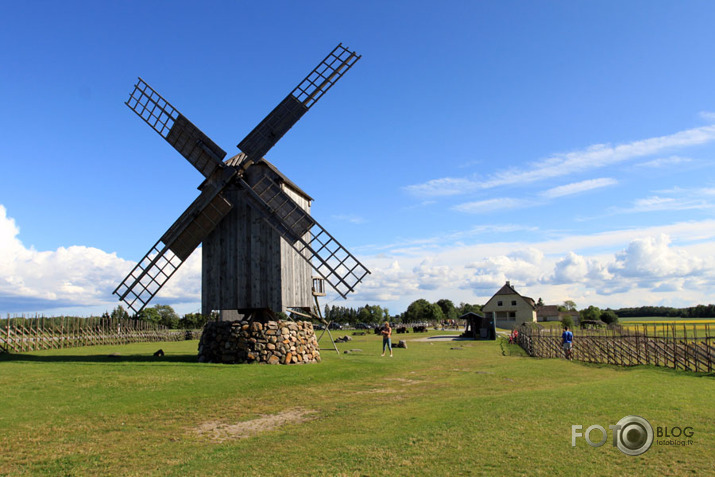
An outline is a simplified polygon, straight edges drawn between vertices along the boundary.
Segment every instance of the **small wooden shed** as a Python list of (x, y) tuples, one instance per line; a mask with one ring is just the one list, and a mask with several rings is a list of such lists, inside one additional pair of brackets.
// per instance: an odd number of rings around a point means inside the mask
[(486, 317), (477, 313), (469, 312), (459, 317), (460, 320), (465, 320), (466, 324), (464, 333), (460, 336), (470, 338), (480, 340), (496, 340), (496, 324), (493, 317)]

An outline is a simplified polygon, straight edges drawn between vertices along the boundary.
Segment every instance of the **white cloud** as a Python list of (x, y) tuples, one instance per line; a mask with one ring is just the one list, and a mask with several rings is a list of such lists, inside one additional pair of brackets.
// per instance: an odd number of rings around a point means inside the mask
[(477, 261), (468, 263), (465, 267), (467, 276), (465, 282), (461, 284), (461, 288), (478, 290), (488, 293), (488, 289), (492, 289), (497, 284), (502, 284), (507, 280), (513, 281), (524, 284), (533, 285), (540, 282), (544, 273), (544, 253), (537, 248), (530, 247), (511, 252), (505, 255), (500, 255), (485, 257)]
[(13, 312), (26, 310), (18, 309), (18, 304), (34, 304), (41, 307), (51, 307), (55, 304), (63, 305), (72, 304), (83, 306), (103, 303), (110, 299), (111, 292), (117, 284), (115, 280), (128, 270), (128, 262), (96, 248), (80, 246), (61, 247), (54, 251), (39, 251), (24, 246), (18, 238), (19, 230), (13, 219), (8, 217), (5, 207), (0, 204), (0, 283), (1, 311)]
[(355, 215), (342, 214), (336, 215), (331, 216), (333, 219), (346, 222), (357, 225), (363, 224), (367, 222), (365, 218)]
[(394, 250), (363, 260), (374, 273), (359, 288), (354, 300), (359, 304), (367, 299), (379, 300), (383, 298), (403, 309), (414, 299), (423, 298), (433, 301), (447, 297), (456, 302), (484, 303), (507, 280), (518, 285), (521, 293), (534, 298), (543, 297), (547, 303), (557, 304), (569, 299), (584, 307), (592, 304), (603, 307), (640, 306), (646, 304), (688, 306), (708, 301), (715, 282), (715, 220), (698, 222), (686, 222), (637, 230), (625, 229), (584, 236), (570, 236), (530, 244), (509, 242), (423, 248), (415, 247), (407, 255)]
[(469, 202), (456, 205), (452, 209), (459, 212), (474, 214), (480, 214), (528, 206), (528, 202), (523, 200), (511, 198), (496, 198), (486, 200)]
[(429, 257), (421, 262), (418, 266), (414, 267), (413, 271), (413, 275), (418, 284), (418, 288), (422, 290), (435, 290), (440, 288), (446, 283), (454, 283), (458, 278), (458, 274), (447, 265), (435, 265), (433, 257)]
[(555, 187), (543, 192), (542, 195), (547, 198), (556, 198), (580, 193), (617, 184), (617, 180), (610, 178), (597, 178)]
[(536, 227), (519, 224), (481, 224), (473, 226), (466, 230), (452, 231), (426, 238), (412, 238), (385, 244), (370, 244), (354, 248), (354, 252), (360, 252), (361, 254), (380, 253), (388, 250), (392, 253), (400, 253), (409, 254), (409, 250), (417, 254), (424, 254), (425, 250), (429, 248), (434, 249), (444, 244), (454, 245), (476, 237), (481, 237), (488, 234), (497, 234), (502, 235), (518, 232), (524, 233), (538, 231)]
[(677, 188), (660, 191), (655, 195), (648, 197), (636, 199), (631, 207), (614, 209), (611, 211), (614, 213), (657, 212), (666, 211), (689, 210), (705, 210), (715, 208), (715, 204), (713, 200), (715, 197), (715, 189), (709, 188), (695, 188), (691, 189)]
[(484, 187), (494, 187), (502, 185), (517, 184), (542, 180), (594, 169), (640, 157), (656, 154), (672, 149), (687, 147), (712, 142), (715, 138), (715, 126), (710, 125), (678, 132), (667, 136), (655, 137), (614, 146), (607, 144), (599, 144), (591, 146), (583, 150), (562, 154), (553, 155), (545, 160), (533, 164), (530, 168), (523, 170), (513, 169), (496, 175), (484, 183)]
[(159, 292), (152, 301), (151, 305), (159, 303), (164, 304), (169, 304), (193, 302), (200, 302), (201, 298), (201, 277), (202, 259), (201, 248), (197, 248), (189, 257)]
[(701, 118), (707, 120), (705, 121), (715, 122), (715, 112), (705, 111), (703, 111), (699, 113), (699, 114)]
[[(466, 245), (452, 240), (442, 241), (440, 237), (417, 240), (407, 253), (402, 249), (382, 250), (380, 254), (360, 257), (372, 271), (347, 304), (363, 305), (367, 302), (389, 305), (393, 312), (401, 312), (413, 299), (426, 298), (432, 301), (447, 297), (456, 302), (484, 303), (507, 279), (518, 285), (524, 294), (556, 304), (568, 299), (584, 306), (591, 304), (614, 307), (664, 303), (680, 307), (708, 301), (715, 282), (715, 219), (696, 222), (685, 222), (638, 230), (624, 229), (591, 235), (569, 236), (534, 243), (514, 242), (494, 242)], [(24, 246), (19, 239), (20, 229), (0, 205), (0, 312), (30, 312), (67, 307), (76, 309), (95, 305), (111, 310), (118, 302), (111, 292), (134, 264), (96, 248), (79, 246), (61, 247), (54, 251), (38, 251)], [(200, 301), (201, 253), (194, 253), (160, 292), (154, 302), (173, 304)], [(455, 234), (469, 236), (470, 231)]]
[(640, 163), (636, 165), (637, 167), (656, 168), (662, 168), (677, 165), (684, 164), (692, 162), (691, 158), (674, 155), (667, 157), (663, 157)]
[(449, 177), (430, 180), (422, 184), (409, 185), (403, 188), (410, 194), (421, 197), (433, 197), (446, 196), (461, 195), (465, 193), (473, 192), (479, 188), (479, 184), (472, 180), (465, 178), (450, 178)]
[(671, 277), (686, 277), (703, 271), (705, 267), (703, 259), (692, 256), (682, 249), (675, 249), (671, 247), (671, 239), (665, 233), (654, 237), (633, 240), (624, 251), (616, 254), (615, 261), (610, 267), (611, 272), (625, 278), (633, 278), (642, 280), (661, 279)]
[[(119, 303), (112, 291), (135, 264), (119, 257), (114, 253), (108, 253), (96, 248), (83, 246), (61, 247), (53, 251), (40, 251), (24, 246), (18, 237), (20, 232), (13, 219), (8, 217), (5, 207), (0, 204), (0, 313), (36, 312), (66, 307), (104, 307), (111, 310)], [(165, 303), (200, 299), (200, 253), (195, 253), (178, 271), (156, 298), (155, 302), (163, 298)]]
[(473, 178), (454, 178), (450, 177), (431, 180), (422, 184), (409, 185), (404, 188), (407, 192), (420, 197), (430, 197), (458, 195), (478, 190), (510, 185), (521, 185), (587, 171), (639, 158), (697, 145), (705, 144), (715, 140), (715, 124), (677, 132), (669, 135), (644, 139), (618, 145), (602, 144), (593, 145), (581, 150), (560, 154), (555, 154), (541, 161), (534, 162), (525, 168), (509, 168), (480, 180)]

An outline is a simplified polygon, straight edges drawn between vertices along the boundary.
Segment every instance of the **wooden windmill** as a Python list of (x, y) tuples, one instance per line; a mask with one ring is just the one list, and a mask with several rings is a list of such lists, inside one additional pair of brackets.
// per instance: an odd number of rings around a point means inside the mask
[[(226, 153), (140, 78), (126, 104), (202, 173), (205, 179), (199, 186), (200, 195), (164, 234), (113, 292), (136, 314), (143, 309), (202, 241), (202, 313), (207, 315), (214, 310), (235, 310), (239, 313), (250, 314), (260, 310), (282, 311), (309, 308), (314, 295), (321, 295), (322, 280), (326, 281), (344, 298), (370, 272), (310, 215), (310, 197), (262, 158), (277, 142), (361, 57), (340, 44), (238, 144), (241, 153), (224, 161)], [(319, 275), (313, 281), (311, 268)]]

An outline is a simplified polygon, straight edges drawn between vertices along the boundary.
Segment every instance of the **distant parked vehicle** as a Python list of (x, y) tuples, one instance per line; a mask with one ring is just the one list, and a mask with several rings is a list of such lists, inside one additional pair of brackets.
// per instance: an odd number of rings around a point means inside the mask
[(343, 326), (342, 325), (338, 323), (333, 322), (329, 324), (329, 329), (334, 330), (342, 330), (343, 328)]
[(371, 329), (373, 328), (369, 325), (365, 323), (359, 323), (355, 325), (356, 330), (357, 329), (363, 329), (368, 330), (366, 329)]

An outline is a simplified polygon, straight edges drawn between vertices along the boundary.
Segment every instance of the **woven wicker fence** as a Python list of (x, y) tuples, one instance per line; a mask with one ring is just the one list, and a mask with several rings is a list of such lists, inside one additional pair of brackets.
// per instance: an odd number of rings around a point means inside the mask
[(15, 320), (9, 319), (0, 321), (0, 353), (7, 352), (20, 353), (40, 350), (99, 345), (112, 345), (138, 342), (177, 341), (199, 339), (202, 330), (185, 330), (169, 329), (144, 322), (133, 320), (115, 320), (111, 319), (91, 320), (71, 320), (63, 321), (53, 320), (46, 323), (41, 319), (25, 320)]
[[(621, 366), (652, 365), (699, 372), (712, 373), (715, 362), (715, 340), (709, 324), (651, 324), (653, 325), (619, 326), (607, 329), (583, 330), (573, 330), (574, 336), (572, 354), (573, 359), (587, 362), (619, 365)], [(564, 358), (564, 353), (561, 344), (561, 328), (539, 329), (520, 326), (517, 342), (530, 356), (545, 358)]]

